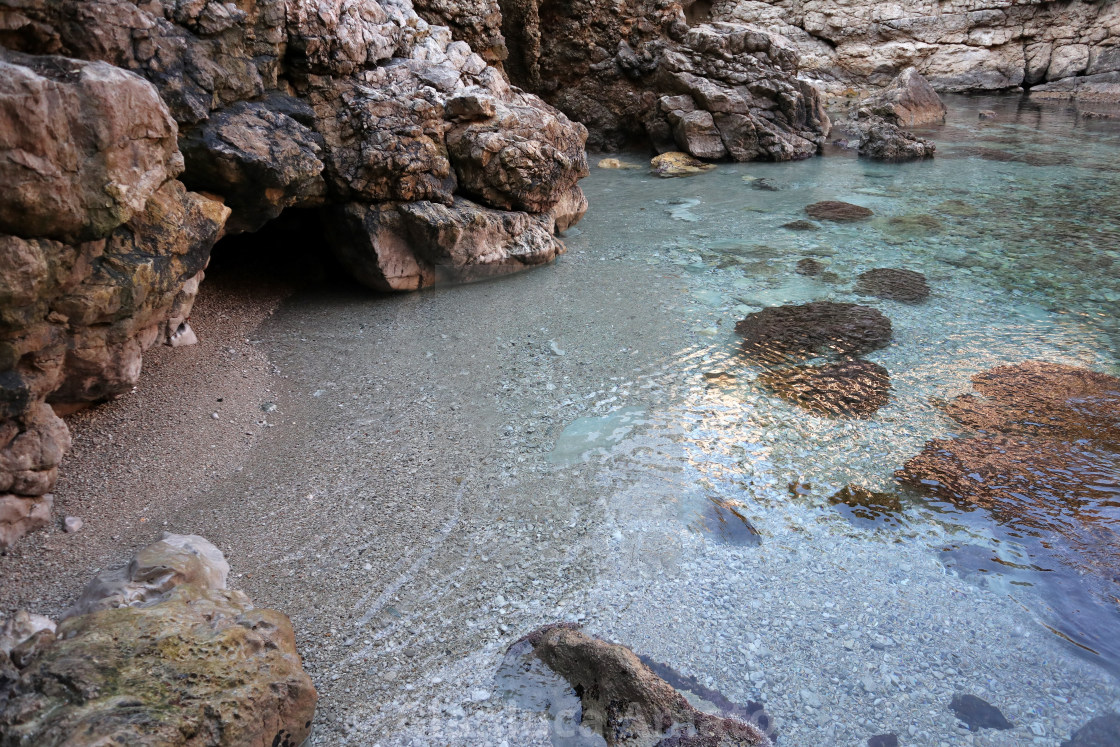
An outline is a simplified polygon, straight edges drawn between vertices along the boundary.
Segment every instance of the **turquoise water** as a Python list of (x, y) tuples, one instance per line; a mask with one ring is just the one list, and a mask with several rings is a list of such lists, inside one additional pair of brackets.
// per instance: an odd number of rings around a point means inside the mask
[[(573, 620), (742, 704), (760, 702), (788, 745), (863, 745), (869, 736), (893, 731), (910, 745), (1057, 745), (1093, 716), (1120, 708), (1120, 593), (1109, 555), (1118, 508), (1105, 498), (1092, 510), (1100, 554), (1087, 563), (1074, 544), (901, 489), (893, 475), (930, 440), (965, 435), (938, 405), (972, 389), (972, 375), (1001, 364), (1043, 360), (1117, 374), (1120, 125), (1010, 98), (952, 99), (948, 125), (930, 131), (940, 148), (933, 162), (898, 165), (869, 163), (841, 151), (798, 164), (724, 164), (708, 174), (668, 181), (649, 176), (643, 155), (614, 154), (640, 168), (593, 171), (583, 183), (592, 210), (565, 238), (569, 251), (553, 265), (491, 282), (386, 298), (333, 286), (312, 288), (288, 301), (257, 335), (283, 382), (253, 460), (218, 490), (196, 501), (235, 522), (261, 516), (261, 542), (238, 548), (254, 600), (289, 612), (322, 699), (315, 744), (567, 744), (580, 741), (570, 708), (550, 679), (512, 685), (502, 663), (508, 646), (542, 624)], [(765, 307), (824, 300), (867, 304), (891, 319), (893, 340), (863, 357), (890, 372), (887, 404), (863, 418), (821, 418), (775, 395), (757, 380), (764, 369), (741, 355), (734, 323)], [(933, 292), (925, 302), (910, 305), (855, 293), (857, 275), (882, 266), (922, 272)], [(973, 733), (959, 726), (947, 703), (963, 691), (998, 705), (1015, 729)], [(872, 209), (867, 221), (792, 230), (807, 204), (838, 199)], [(844, 488), (881, 495), (879, 507), (837, 505), (831, 498)], [(1091, 478), (1105, 496), (1117, 486), (1115, 461), (1104, 460)], [(805, 258), (820, 264), (817, 276), (796, 272)], [(207, 529), (220, 542), (222, 521)]]

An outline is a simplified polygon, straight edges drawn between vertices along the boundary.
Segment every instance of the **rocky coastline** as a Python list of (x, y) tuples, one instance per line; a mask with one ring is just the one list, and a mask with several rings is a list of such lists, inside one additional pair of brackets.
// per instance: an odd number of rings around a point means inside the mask
[[(73, 441), (66, 419), (88, 408), (137, 392), (146, 359), (171, 367), (198, 338), (190, 319), (216, 245), (293, 220), (317, 226), (308, 254), (325, 253), (369, 293), (393, 293), (484, 280), (547, 264), (566, 251), (563, 236), (590, 208), (579, 182), (590, 173), (588, 153), (644, 148), (677, 177), (711, 169), (711, 162), (798, 161), (820, 156), (832, 143), (879, 162), (924, 161), (935, 156), (934, 142), (912, 131), (945, 121), (938, 93), (1015, 90), (1041, 100), (1120, 104), (1120, 7), (1117, 3), (975, 0), (890, 6), (868, 2), (719, 0), (540, 3), (536, 0), (169, 0), (0, 0), (0, 338), (0, 553), (55, 522), (53, 490)], [(54, 630), (14, 614), (0, 649), (0, 744), (59, 743), (79, 729), (131, 739), (136, 722), (147, 723), (150, 744), (175, 743), (176, 734), (195, 734), (201, 743), (298, 745), (309, 735), (317, 696), (296, 652), (296, 636), (283, 613), (256, 610), (242, 593), (226, 590), (222, 580), (174, 582), (155, 595), (114, 601), (114, 616), (89, 607)], [(154, 716), (116, 721), (112, 708), (166, 709), (162, 694), (139, 705), (79, 672), (81, 699), (50, 689), (58, 662), (74, 667), (89, 639), (107, 636), (125, 649), (132, 627), (154, 640), (180, 628), (197, 632), (208, 625), (207, 636), (232, 636), (247, 653), (238, 702), (213, 705), (205, 722), (170, 723)], [(887, 403), (892, 385), (885, 368), (856, 358), (860, 348), (823, 367), (795, 366), (761, 374), (774, 393), (819, 415), (871, 415)], [(719, 744), (768, 744), (766, 735), (673, 701), (673, 728), (698, 729)], [(675, 696), (630, 653), (580, 639), (571, 644), (602, 648), (663, 701)], [(861, 277), (861, 292), (897, 301), (898, 278)], [(946, 470), (916, 458), (904, 476), (912, 482)], [(846, 399), (818, 401), (817, 389), (857, 389)], [(930, 287), (903, 278), (916, 303), (926, 300)], [(649, 720), (649, 744), (693, 744), (668, 741)], [(280, 293), (250, 310), (259, 317), (274, 310)], [(245, 717), (253, 730), (213, 736)], [(816, 220), (859, 221), (869, 216), (837, 218), (808, 212)], [(124, 671), (127, 654), (106, 652)], [(603, 715), (605, 739), (617, 723)]]

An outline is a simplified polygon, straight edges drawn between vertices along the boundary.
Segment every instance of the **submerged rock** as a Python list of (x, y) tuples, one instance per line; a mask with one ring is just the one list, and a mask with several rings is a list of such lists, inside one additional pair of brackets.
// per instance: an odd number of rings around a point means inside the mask
[(700, 521), (702, 528), (728, 544), (741, 545), (761, 545), (761, 535), (751, 522), (740, 510), (744, 506), (736, 502), (713, 498), (709, 498), (709, 502)]
[(956, 716), (972, 731), (978, 731), (983, 728), (990, 728), (1000, 730), (1006, 730), (1014, 727), (1003, 715), (999, 709), (979, 697), (969, 694), (955, 694), (949, 706)]
[(961, 424), (974, 429), (991, 433), (1017, 434), (1070, 440), (1087, 439), (1120, 447), (1120, 378), (1078, 367), (1042, 361), (1028, 361), (1021, 363), (996, 367), (972, 376), (972, 384), (982, 396), (962, 394), (946, 406), (946, 412)]
[(677, 152), (667, 152), (659, 155), (651, 160), (651, 170), (654, 175), (665, 178), (687, 176), (709, 171), (717, 167), (713, 164), (704, 162), (685, 153)]
[(820, 229), (819, 225), (810, 221), (804, 220), (795, 220), (782, 225), (782, 228), (798, 231), (815, 231)]
[(530, 651), (552, 670), (567, 680), (579, 697), (582, 705), (582, 724), (606, 740), (607, 745), (630, 745), (646, 747), (730, 747), (769, 746), (772, 742), (759, 727), (736, 718), (723, 717), (699, 711), (668, 683), (659, 677), (628, 648), (590, 637), (568, 623), (540, 628), (513, 645), (509, 653), (515, 655)]
[(824, 265), (817, 260), (812, 258), (804, 258), (799, 260), (796, 266), (796, 272), (801, 275), (808, 276), (817, 276), (821, 274), (824, 269)]
[(911, 270), (888, 268), (875, 268), (859, 275), (855, 289), (856, 294), (876, 296), (880, 298), (913, 304), (919, 303), (927, 299), (930, 294), (930, 288), (923, 274)]
[(1120, 744), (1120, 714), (1111, 713), (1095, 717), (1072, 734), (1070, 739), (1062, 742), (1060, 747), (1115, 747)]
[(861, 360), (850, 360), (811, 366), (797, 366), (767, 371), (759, 376), (759, 382), (781, 397), (798, 405), (815, 415), (834, 417), (864, 417), (872, 415), (889, 401), (891, 386), (888, 371), (878, 364)]
[(925, 214), (912, 214), (914, 215), (892, 216), (887, 221), (887, 226), (890, 232), (906, 237), (915, 236), (923, 236), (941, 232), (943, 228), (941, 221), (931, 215)]
[(867, 747), (898, 747), (899, 741), (897, 734), (889, 733), (870, 737), (867, 742)]
[(826, 220), (836, 222), (855, 222), (871, 217), (874, 213), (868, 208), (841, 201), (823, 201), (806, 206), (805, 211), (809, 216), (818, 220)]
[(855, 304), (820, 301), (806, 304), (771, 307), (753, 313), (736, 323), (735, 331), (743, 337), (742, 349), (745, 354), (764, 362), (778, 362), (811, 358), (819, 355), (832, 354), (847, 356), (862, 354), (889, 345), (892, 332), (890, 320), (876, 309)]
[(863, 487), (849, 484), (830, 497), (829, 501), (832, 505), (843, 508), (842, 512), (851, 519), (869, 524), (884, 523), (893, 523), (896, 517), (904, 510), (899, 496), (894, 493), (872, 491)]
[[(56, 633), (38, 632), (38, 644), (30, 655), (11, 657), (16, 669), (0, 677), (0, 731), (11, 744), (150, 745), (204, 744), (230, 746), (248, 745), (296, 747), (309, 736), (317, 695), (309, 677), (303, 672), (289, 618), (274, 610), (256, 609), (243, 593), (224, 589), (224, 574), (200, 572), (199, 556), (170, 549), (214, 547), (200, 538), (166, 535), (160, 543), (143, 551), (129, 568), (138, 572), (132, 583), (142, 583), (151, 593), (129, 600), (97, 581), (87, 590), (81, 610), (59, 623)], [(206, 560), (211, 570), (224, 561), (219, 554)], [(100, 590), (109, 590), (109, 597), (95, 599)]]

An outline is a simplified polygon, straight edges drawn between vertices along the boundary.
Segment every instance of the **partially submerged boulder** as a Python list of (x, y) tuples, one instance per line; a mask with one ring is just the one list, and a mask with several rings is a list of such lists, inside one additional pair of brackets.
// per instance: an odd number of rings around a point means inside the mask
[(944, 123), (947, 113), (947, 109), (934, 88), (915, 68), (911, 67), (904, 70), (881, 91), (871, 97), (862, 105), (872, 113), (899, 127), (905, 128)]
[(651, 160), (651, 171), (654, 175), (665, 178), (688, 176), (709, 171), (717, 167), (713, 164), (704, 162), (686, 153), (672, 151), (674, 152), (662, 153)]
[(141, 552), (125, 572), (131, 591), (100, 579), (91, 584), (79, 606), (52, 631), (45, 627), (28, 640), (36, 643), (31, 654), (12, 657), (8, 673), (0, 660), (0, 730), (5, 744), (68, 745), (199, 745), (296, 747), (308, 737), (318, 697), (308, 675), (303, 670), (289, 619), (277, 610), (255, 609), (244, 593), (224, 589), (225, 562), (220, 553), (202, 538), (165, 535), (161, 541)]
[(893, 123), (875, 115), (869, 115), (861, 110), (856, 126), (860, 133), (859, 155), (870, 159), (889, 162), (901, 162), (928, 159), (934, 156), (937, 147), (933, 142), (917, 136)]
[(700, 712), (669, 684), (659, 677), (628, 648), (588, 636), (572, 625), (560, 624), (538, 629), (509, 649), (514, 655), (530, 651), (552, 670), (567, 680), (579, 697), (582, 705), (582, 723), (603, 738), (609, 746), (626, 745), (630, 747), (729, 747), (770, 746), (771, 741), (763, 731), (753, 724), (733, 718)]
[(736, 332), (743, 337), (742, 350), (748, 356), (764, 362), (780, 362), (806, 359), (822, 355), (854, 356), (884, 347), (890, 342), (892, 333), (890, 320), (876, 309), (855, 304), (819, 301), (806, 304), (771, 307), (753, 313), (736, 323)]

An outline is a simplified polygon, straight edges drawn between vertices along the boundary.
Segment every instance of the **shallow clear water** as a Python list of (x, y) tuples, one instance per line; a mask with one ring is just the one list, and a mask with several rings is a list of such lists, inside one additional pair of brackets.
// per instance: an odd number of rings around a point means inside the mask
[[(593, 209), (565, 238), (570, 252), (554, 266), (491, 283), (378, 301), (314, 291), (291, 302), (261, 333), (272, 358), (293, 384), (279, 411), (299, 430), (277, 438), (233, 488), (247, 494), (247, 509), (290, 487), (324, 504), (316, 526), (286, 527), (283, 506), (273, 509), (284, 552), (261, 562), (278, 567), (314, 556), (323, 575), (258, 591), (293, 614), (327, 710), (314, 739), (320, 744), (565, 744), (540, 701), (554, 684), (531, 682), (519, 700), (501, 669), (503, 651), (528, 630), (559, 619), (582, 621), (591, 632), (623, 643), (741, 702), (762, 701), (786, 744), (861, 744), (874, 733), (897, 732), (906, 744), (1057, 744), (1092, 716), (1120, 706), (1120, 584), (1115, 567), (1089, 567), (1059, 538), (1037, 536), (899, 489), (893, 474), (929, 440), (962, 433), (936, 404), (971, 390), (970, 376), (997, 365), (1039, 359), (1115, 373), (1119, 323), (1120, 125), (999, 98), (954, 100), (932, 163), (873, 164), (839, 152), (801, 163), (723, 165), (708, 174), (673, 180), (654, 179), (644, 170), (595, 170), (583, 184)], [(891, 400), (870, 418), (817, 418), (758, 385), (759, 369), (739, 354), (734, 322), (766, 306), (816, 300), (854, 301), (878, 308), (893, 321), (893, 343), (864, 357), (891, 372)], [(878, 266), (924, 272), (934, 293), (913, 306), (854, 294), (856, 276)], [(959, 726), (947, 705), (954, 692), (974, 692), (1000, 707), (1016, 729), (971, 733)], [(809, 203), (837, 198), (873, 209), (869, 221), (791, 231)], [(902, 509), (877, 515), (829, 502), (846, 485), (896, 494)], [(794, 272), (802, 258), (817, 259), (825, 272), (812, 278)], [(1107, 546), (1117, 507), (1102, 505), (1099, 520)], [(1117, 484), (1114, 466), (1104, 465), (1096, 479), (1106, 488)], [(295, 461), (305, 466), (297, 481), (285, 471)], [(978, 120), (979, 109), (997, 109), (996, 120)]]

